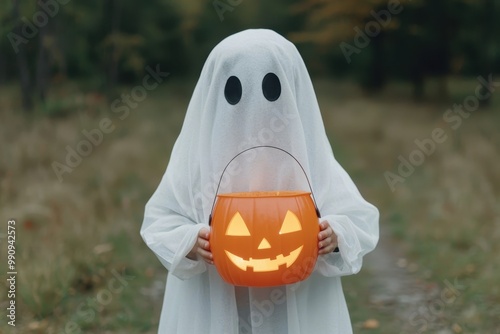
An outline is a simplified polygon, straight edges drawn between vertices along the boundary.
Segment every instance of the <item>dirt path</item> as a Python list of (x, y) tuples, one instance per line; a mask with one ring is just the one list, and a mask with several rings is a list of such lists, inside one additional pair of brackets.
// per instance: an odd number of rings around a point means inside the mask
[(381, 226), (381, 232), (380, 241), (375, 251), (369, 254), (364, 261), (364, 266), (370, 273), (372, 279), (371, 288), (371, 302), (380, 309), (394, 315), (398, 328), (401, 328), (401, 333), (432, 333), (445, 334), (462, 333), (464, 329), (458, 324), (450, 322), (449, 311), (447, 307), (457, 290), (453, 290), (451, 284), (450, 286), (424, 282), (417, 277), (416, 273), (418, 269), (416, 264), (408, 263), (400, 247), (391, 237), (386, 227)]

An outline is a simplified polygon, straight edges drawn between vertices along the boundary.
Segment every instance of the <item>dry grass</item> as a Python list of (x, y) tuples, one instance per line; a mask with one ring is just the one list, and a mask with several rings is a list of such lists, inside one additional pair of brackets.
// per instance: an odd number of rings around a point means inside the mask
[[(122, 122), (109, 112), (105, 101), (92, 95), (82, 95), (76, 87), (65, 88), (64, 96), (72, 96), (66, 107), (76, 111), (68, 117), (51, 119), (39, 114), (28, 118), (19, 113), (14, 89), (8, 88), (0, 92), (0, 141), (0, 184), (1, 222), (13, 217), (17, 220), (18, 310), (18, 333), (62, 333), (65, 325), (75, 322), (83, 331), (95, 333), (154, 332), (161, 303), (164, 270), (140, 239), (139, 230), (145, 203), (157, 185), (167, 163), (171, 147), (179, 130), (192, 86), (171, 82), (152, 94)], [(500, 175), (497, 170), (500, 165), (500, 114), (494, 110), (477, 111), (456, 131), (446, 129), (449, 137), (394, 193), (390, 191), (383, 174), (387, 170), (395, 172), (400, 154), (406, 157), (415, 148), (414, 139), (428, 137), (434, 128), (447, 126), (441, 118), (448, 105), (413, 104), (397, 90), (376, 98), (364, 96), (348, 85), (319, 81), (316, 86), (328, 133), (338, 158), (354, 178), (365, 196), (382, 210), (382, 224), (388, 226), (420, 268), (417, 274), (427, 281), (459, 280), (467, 286), (466, 293), (453, 305), (457, 317), (468, 331), (478, 333), (493, 333), (500, 314), (500, 273), (497, 255), (500, 251)], [(71, 174), (65, 174), (63, 183), (58, 182), (50, 164), (55, 160), (63, 162), (67, 145), (73, 146), (83, 138), (82, 130), (95, 128), (103, 117), (110, 117), (116, 127)], [(127, 286), (93, 314), (81, 304), (104, 293), (114, 273), (127, 276)], [(475, 84), (460, 83), (453, 89), (460, 98), (472, 92)], [(355, 322), (368, 315), (356, 306), (352, 311)], [(3, 245), (0, 254), (6, 259)]]
[[(83, 330), (95, 333), (115, 330), (119, 332), (128, 329), (132, 332), (147, 330), (157, 321), (158, 300), (161, 290), (153, 295), (148, 289), (159, 286), (157, 280), (164, 280), (164, 271), (154, 256), (148, 251), (139, 235), (144, 205), (160, 178), (168, 160), (169, 151), (182, 121), (183, 110), (168, 101), (176, 92), (170, 91), (169, 95), (150, 96), (123, 121), (104, 111), (107, 107), (101, 103), (79, 106), (79, 110), (69, 117), (60, 119), (50, 119), (38, 114), (29, 118), (15, 112), (17, 106), (13, 106), (8, 94), (2, 95), (2, 105), (7, 106), (0, 116), (2, 148), (0, 152), (1, 197), (1, 218), (4, 223), (11, 217), (17, 220), (18, 314), (18, 332), (59, 333), (69, 323), (75, 322)], [(102, 143), (71, 172), (63, 175), (63, 182), (59, 182), (51, 166), (53, 161), (64, 162), (67, 144), (73, 147), (83, 138), (82, 130), (96, 128), (103, 117), (111, 118), (116, 127), (113, 132), (104, 136)], [(113, 278), (113, 271), (133, 278), (122, 292), (112, 295), (112, 301), (104, 300), (108, 285)], [(78, 308), (89, 298), (96, 298), (100, 294), (106, 307), (96, 306), (94, 314), (89, 307)], [(166, 114), (164, 103), (175, 108)], [(7, 295), (2, 287), (1, 296)], [(2, 260), (6, 250), (2, 247)]]

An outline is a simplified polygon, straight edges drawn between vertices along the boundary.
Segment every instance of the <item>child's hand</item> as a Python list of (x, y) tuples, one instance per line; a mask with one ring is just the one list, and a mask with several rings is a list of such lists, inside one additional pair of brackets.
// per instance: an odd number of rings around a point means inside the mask
[(200, 255), (203, 260), (209, 264), (213, 264), (213, 256), (210, 250), (210, 245), (209, 241), (210, 235), (210, 230), (207, 228), (201, 228), (198, 234), (197, 240), (191, 251), (188, 255), (188, 258), (196, 259), (196, 254)]
[(320, 226), (320, 231), (318, 235), (318, 250), (319, 248), (318, 255), (325, 254), (332, 252), (337, 248), (338, 244), (337, 237), (333, 230), (327, 221), (324, 221), (319, 224)]

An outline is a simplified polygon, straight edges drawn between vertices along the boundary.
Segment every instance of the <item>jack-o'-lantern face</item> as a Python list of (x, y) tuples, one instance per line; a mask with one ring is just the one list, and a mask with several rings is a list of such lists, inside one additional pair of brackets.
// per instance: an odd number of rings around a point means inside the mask
[[(296, 261), (303, 248), (303, 244), (291, 251), (289, 255), (278, 254), (275, 259), (267, 258), (250, 258), (246, 260), (242, 257), (236, 255), (227, 250), (224, 251), (232, 263), (242, 270), (247, 270), (250, 266), (254, 272), (268, 272), (278, 270), (280, 266), (285, 265), (287, 269)], [(226, 230), (226, 236), (246, 236), (251, 237), (251, 234), (247, 226), (239, 212), (237, 212), (230, 221)], [(292, 211), (288, 210), (278, 235), (302, 231), (302, 227), (298, 218)], [(272, 245), (264, 236), (257, 247), (258, 250), (271, 249), (272, 251)]]
[(317, 257), (317, 234), (319, 230), (318, 221), (312, 201), (308, 193), (298, 192), (268, 192), (264, 193), (244, 193), (220, 195), (214, 214), (212, 226), (211, 246), (215, 264), (222, 277), (227, 281), (235, 285), (254, 286), (268, 286), (285, 284), (304, 279), (310, 274)]

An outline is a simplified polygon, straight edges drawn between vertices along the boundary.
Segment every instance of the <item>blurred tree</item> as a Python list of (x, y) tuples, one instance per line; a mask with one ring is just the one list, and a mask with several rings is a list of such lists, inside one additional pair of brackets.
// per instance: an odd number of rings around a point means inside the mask
[[(409, 80), (413, 83), (415, 99), (421, 99), (424, 95), (426, 77), (434, 77), (438, 79), (439, 85), (434, 95), (445, 99), (448, 95), (447, 78), (452, 73), (457, 73), (465, 64), (469, 74), (486, 76), (495, 70), (495, 60), (498, 53), (497, 34), (499, 30), (497, 18), (499, 14), (498, 1), (494, 0), (473, 1), (469, 0), (443, 0), (439, 1), (425, 0), (402, 1), (372, 0), (355, 0), (347, 2), (333, 2), (325, 0), (300, 0), (291, 6), (292, 12), (306, 16), (304, 23), (290, 37), (296, 42), (314, 44), (318, 53), (333, 61), (333, 70), (340, 72), (354, 74), (365, 88), (372, 90), (382, 87), (389, 77), (394, 77)], [(492, 87), (483, 87), (486, 91)], [(346, 62), (352, 66), (345, 66)]]
[[(320, 54), (329, 55), (331, 59), (335, 59), (335, 65), (345, 71), (345, 63), (353, 64), (351, 72), (358, 71), (360, 81), (364, 87), (370, 90), (376, 90), (381, 88), (386, 80), (384, 49), (385, 30), (394, 29), (391, 14), (387, 8), (387, 0), (360, 0), (344, 2), (335, 2), (324, 0), (301, 0), (291, 6), (292, 13), (305, 16), (304, 24), (301, 31), (290, 34), (290, 38), (296, 43), (313, 43)], [(362, 51), (365, 55), (359, 55)]]
[(114, 87), (117, 82), (131, 82), (140, 78), (144, 73), (145, 65), (161, 64), (170, 70), (180, 70), (185, 64), (185, 53), (182, 36), (180, 30), (181, 19), (172, 1), (152, 0), (140, 5), (140, 11), (135, 1), (129, 0), (108, 0), (104, 2), (97, 0), (91, 0), (84, 2), (70, 2), (65, 9), (64, 25), (71, 28), (63, 32), (62, 44), (65, 48), (64, 52), (68, 71), (71, 76), (90, 76), (96, 78), (108, 88)]
[[(7, 80), (8, 73), (7, 72), (7, 62), (9, 61), (9, 57), (7, 56), (7, 52), (10, 47), (8, 43), (8, 38), (2, 38), (0, 41), (0, 86), (4, 84)], [(12, 29), (12, 24), (10, 19), (10, 15), (13, 11), (10, 9), (10, 5), (6, 2), (2, 2), (0, 5), (0, 36), (8, 36), (8, 34)]]
[(155, 67), (158, 63), (166, 70), (176, 75), (181, 75), (187, 66), (186, 55), (186, 49), (181, 30), (183, 18), (176, 6), (174, 1), (156, 0), (151, 0), (141, 7), (141, 11), (137, 12), (137, 2), (128, 0), (122, 4), (123, 19), (120, 25), (120, 31), (124, 35), (123, 50), (121, 61), (121, 71), (123, 75), (120, 79), (129, 81), (143, 75), (144, 67), (148, 65)]
[(117, 82), (127, 82), (138, 80), (144, 73), (146, 65), (155, 66), (160, 63), (164, 69), (175, 70), (180, 74), (186, 66), (185, 48), (180, 28), (181, 19), (174, 6), (174, 2), (169, 0), (152, 0), (142, 4), (138, 12), (137, 2), (130, 0), (90, 0), (83, 2), (74, 1), (62, 4), (56, 1), (45, 0), (29, 3), (14, 0), (9, 3), (3, 1), (0, 5), (0, 21), (7, 23), (1, 27), (7, 37), (10, 45), (6, 45), (4, 39), (0, 43), (0, 48), (10, 50), (0, 56), (0, 78), (4, 72), (1, 67), (11, 56), (17, 61), (24, 108), (28, 110), (33, 108), (33, 98), (43, 103), (47, 95), (49, 85), (56, 74), (59, 82), (69, 77), (84, 79), (90, 79), (92, 87), (112, 91)]
[(118, 0), (105, 0), (105, 7), (106, 13), (105, 17), (109, 17), (110, 26), (108, 35), (103, 42), (108, 48), (107, 53), (109, 61), (107, 62), (108, 72), (107, 80), (108, 84), (108, 90), (113, 91), (118, 78), (118, 73), (119, 61), (123, 52), (124, 44), (126, 45), (127, 39), (122, 37), (120, 33), (120, 23), (122, 11), (122, 1)]
[(15, 23), (13, 31), (9, 38), (16, 53), (16, 58), (19, 71), (19, 76), (22, 95), (22, 103), (24, 111), (29, 111), (33, 109), (32, 87), (31, 78), (26, 47), (27, 40), (23, 29), (23, 23), (21, 20), (20, 0), (12, 0), (12, 18)]
[(276, 0), (271, 2), (262, 0), (248, 1), (230, 1), (226, 0), (217, 2), (211, 1), (205, 3), (193, 0), (189, 0), (182, 3), (179, 7), (185, 20), (182, 25), (183, 35), (188, 43), (186, 44), (189, 56), (189, 62), (191, 66), (191, 74), (198, 75), (203, 63), (210, 52), (221, 40), (230, 35), (246, 29), (257, 29), (262, 28), (271, 29), (286, 37), (300, 24), (301, 17), (297, 15), (291, 15), (290, 6), (290, 0)]
[(6, 81), (6, 59), (5, 54), (6, 52), (4, 50), (6, 47), (4, 43), (0, 43), (0, 86), (4, 85)]
[(298, 42), (312, 42), (321, 46), (331, 46), (332, 43), (344, 41), (349, 38), (354, 38), (356, 31), (352, 28), (364, 25), (366, 18), (370, 15), (371, 11), (387, 3), (387, 0), (358, 0), (346, 2), (334, 2), (326, 0), (301, 0), (291, 5), (291, 12), (295, 14), (302, 14), (306, 16), (304, 24), (303, 31), (296, 32), (291, 35), (292, 39)]
[(391, 47), (391, 60), (395, 65), (395, 73), (403, 74), (405, 79), (409, 77), (414, 87), (414, 97), (418, 100), (423, 99), (425, 88), (425, 79), (429, 76), (438, 78), (438, 90), (435, 95), (442, 99), (448, 99), (447, 78), (450, 73), (453, 59), (452, 48), (459, 30), (459, 22), (464, 3), (462, 0), (444, 0), (437, 2), (430, 0), (419, 0), (407, 4), (404, 11), (399, 16), (399, 28), (392, 33)]
[[(39, 42), (35, 76), (36, 94), (42, 103), (45, 101), (49, 83), (49, 50), (52, 39), (50, 33), (51, 20), (47, 19), (47, 24), (41, 24), (38, 30), (38, 42)], [(50, 0), (38, 0), (36, 8), (36, 12), (43, 13)]]
[(183, 9), (190, 17), (190, 23), (183, 25), (183, 35), (187, 37), (188, 43), (188, 61), (190, 65), (190, 75), (197, 76), (210, 52), (217, 43), (222, 39), (234, 33), (249, 27), (249, 19), (256, 18), (256, 12), (257, 2), (242, 2), (235, 6), (229, 7), (233, 10), (219, 11), (214, 7), (213, 1), (203, 2), (198, 2), (197, 6), (191, 0), (191, 6)]
[[(25, 109), (30, 109), (34, 102), (45, 101), (51, 83), (75, 78), (91, 89), (102, 89), (112, 93), (118, 84), (137, 82), (144, 74), (145, 67), (160, 65), (162, 69), (178, 76), (189, 74), (197, 75), (210, 51), (224, 37), (248, 28), (270, 28), (295, 42), (312, 73), (331, 71), (356, 77), (365, 89), (372, 91), (380, 90), (390, 78), (409, 80), (413, 83), (415, 98), (423, 98), (426, 78), (437, 77), (440, 84), (434, 95), (443, 97), (447, 96), (446, 78), (451, 74), (486, 76), (500, 69), (499, 45), (496, 36), (500, 31), (497, 18), (500, 10), (498, 0), (407, 0), (400, 3), (396, 0), (354, 0), (346, 2), (335, 2), (324, 0), (231, 1), (227, 0), (201, 2), (194, 0), (178, 2), (171, 0), (151, 0), (139, 5), (134, 0), (104, 0), (71, 1), (64, 4), (49, 0), (31, 2), (13, 1), (0, 2), (0, 31), (8, 38), (0, 40), (0, 80), (19, 79)], [(46, 23), (33, 25), (36, 19), (44, 21), (44, 15), (48, 18)], [(487, 82), (483, 88), (483, 93), (492, 88)], [(9, 66), (12, 61), (17, 67)]]
[(490, 104), (492, 94), (491, 93), (494, 89), (488, 79), (494, 70), (494, 64), (495, 58), (498, 54), (497, 33), (499, 32), (498, 25), (499, 6), (498, 1), (492, 0), (481, 0), (478, 5), (481, 15), (477, 15), (483, 19), (479, 26), (483, 28), (480, 30), (481, 42), (484, 46), (482, 49), (480, 60), (480, 75), (486, 79), (486, 83), (481, 83), (482, 87), (481, 95), (486, 97), (485, 99), (481, 99), (480, 102), (482, 106), (486, 106)]

